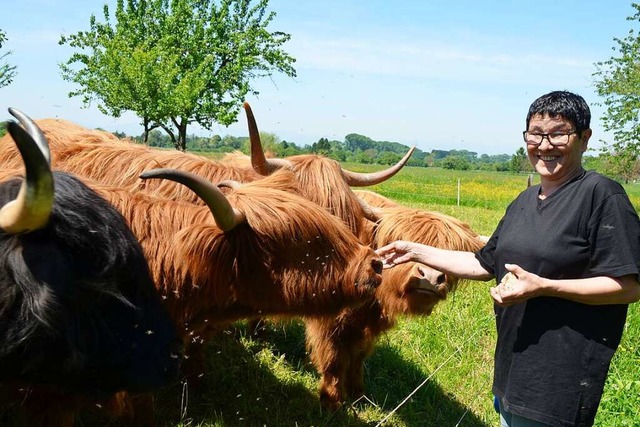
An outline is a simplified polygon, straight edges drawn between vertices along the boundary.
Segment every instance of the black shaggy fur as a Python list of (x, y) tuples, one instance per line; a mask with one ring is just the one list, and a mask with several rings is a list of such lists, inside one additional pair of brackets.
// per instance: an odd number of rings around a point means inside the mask
[[(0, 382), (35, 385), (53, 385), (66, 392), (98, 397), (122, 390), (142, 392), (158, 388), (176, 377), (181, 357), (181, 342), (149, 276), (148, 268), (139, 244), (119, 212), (93, 191), (71, 175), (57, 172), (55, 176), (55, 198), (52, 215), (47, 226), (40, 230), (20, 235), (10, 235), (0, 230)], [(16, 198), (22, 179), (13, 179), (0, 184), (0, 207)]]

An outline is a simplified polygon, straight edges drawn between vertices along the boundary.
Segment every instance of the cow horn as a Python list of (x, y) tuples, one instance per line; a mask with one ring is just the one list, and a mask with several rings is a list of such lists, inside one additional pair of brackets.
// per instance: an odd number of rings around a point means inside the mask
[(234, 180), (222, 180), (224, 181), (220, 181), (217, 185), (218, 188), (227, 188), (234, 189), (234, 190), (239, 188), (243, 185), (238, 181)]
[(245, 101), (243, 105), (247, 116), (249, 135), (250, 141), (251, 161), (253, 169), (259, 174), (265, 176), (269, 175), (274, 172), (274, 171), (291, 165), (291, 163), (283, 159), (266, 159), (262, 146), (259, 133), (256, 122), (249, 103)]
[(395, 175), (407, 162), (415, 150), (416, 146), (412, 146), (400, 161), (388, 169), (371, 173), (358, 173), (349, 171), (343, 169), (343, 174), (345, 175), (348, 185), (356, 187), (369, 186), (383, 182)]
[(171, 180), (183, 184), (199, 196), (206, 204), (211, 212), (218, 227), (224, 231), (229, 231), (241, 223), (247, 221), (245, 215), (236, 209), (232, 207), (227, 199), (220, 189), (202, 177), (189, 172), (172, 169), (155, 169), (143, 172), (140, 176), (141, 179), (151, 179), (155, 178)]
[(380, 208), (376, 208), (371, 206), (363, 200), (361, 198), (357, 197), (359, 203), (363, 211), (363, 214), (366, 219), (373, 222), (378, 222), (381, 218), (384, 211)]
[(15, 200), (9, 202), (0, 209), (0, 229), (10, 234), (24, 233), (42, 228), (47, 224), (53, 208), (54, 194), (54, 183), (49, 164), (49, 148), (45, 137), (42, 132), (30, 118), (18, 110), (10, 107), (9, 112), (20, 121), (20, 124), (13, 122), (7, 123), (7, 130), (16, 144), (25, 165), (25, 176)]
[(48, 142), (45, 136), (39, 127), (25, 114), (20, 110), (10, 107), (8, 110), (11, 115), (13, 115), (32, 138), (39, 148), (49, 165), (51, 164), (50, 155), (50, 150)]

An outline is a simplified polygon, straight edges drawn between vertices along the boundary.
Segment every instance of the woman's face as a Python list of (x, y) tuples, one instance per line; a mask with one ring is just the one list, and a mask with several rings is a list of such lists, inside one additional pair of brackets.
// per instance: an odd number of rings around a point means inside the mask
[[(528, 158), (543, 182), (555, 181), (558, 185), (573, 176), (576, 171), (582, 168), (581, 163), (582, 153), (587, 150), (588, 141), (592, 133), (591, 128), (578, 133), (573, 133), (568, 136), (568, 144), (553, 146), (545, 136), (539, 146), (527, 144)], [(539, 134), (570, 133), (576, 131), (575, 124), (560, 116), (552, 117), (545, 115), (535, 115), (530, 119), (528, 132)]]

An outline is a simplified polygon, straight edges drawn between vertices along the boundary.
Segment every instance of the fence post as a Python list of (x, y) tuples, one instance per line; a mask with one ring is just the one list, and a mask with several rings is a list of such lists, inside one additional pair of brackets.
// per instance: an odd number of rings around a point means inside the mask
[(460, 187), (461, 189), (460, 182), (460, 178), (458, 178), (457, 183), (457, 205), (459, 208), (460, 204)]

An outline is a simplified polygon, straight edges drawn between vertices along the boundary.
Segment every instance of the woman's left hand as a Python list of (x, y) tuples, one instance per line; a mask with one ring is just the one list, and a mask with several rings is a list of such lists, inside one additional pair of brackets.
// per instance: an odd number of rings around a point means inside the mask
[[(490, 293), (496, 304), (505, 307), (524, 302), (528, 299), (538, 295), (542, 287), (542, 278), (533, 273), (528, 272), (515, 264), (504, 264), (508, 272), (499, 285), (495, 287), (490, 287)], [(509, 272), (513, 276), (509, 279)]]

